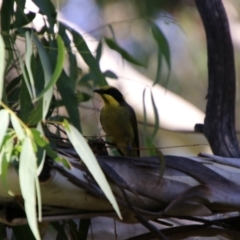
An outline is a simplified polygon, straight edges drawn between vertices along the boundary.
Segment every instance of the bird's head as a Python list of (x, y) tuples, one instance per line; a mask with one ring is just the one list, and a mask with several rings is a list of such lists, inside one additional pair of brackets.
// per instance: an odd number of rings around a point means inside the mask
[(118, 106), (122, 104), (125, 101), (123, 96), (121, 92), (116, 88), (111, 86), (104, 86), (104, 87), (97, 89), (94, 90), (94, 92), (99, 93), (103, 100), (106, 105), (111, 105)]

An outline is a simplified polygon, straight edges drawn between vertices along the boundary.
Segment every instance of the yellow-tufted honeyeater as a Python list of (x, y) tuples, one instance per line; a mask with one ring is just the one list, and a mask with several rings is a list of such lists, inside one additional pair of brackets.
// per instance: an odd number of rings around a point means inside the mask
[(133, 109), (125, 100), (123, 96), (119, 90), (111, 86), (106, 86), (99, 89), (93, 90), (101, 96), (104, 101), (104, 106), (101, 111), (100, 116), (100, 121), (104, 131), (109, 138), (112, 143), (116, 146), (118, 151), (122, 155), (134, 157), (138, 157), (140, 155), (139, 146), (139, 139), (138, 135), (137, 122), (135, 113)]

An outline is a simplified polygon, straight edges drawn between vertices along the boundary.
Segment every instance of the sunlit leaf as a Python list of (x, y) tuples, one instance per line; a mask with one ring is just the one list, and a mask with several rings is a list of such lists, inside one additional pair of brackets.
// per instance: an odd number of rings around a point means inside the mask
[(40, 240), (40, 238), (37, 221), (36, 206), (36, 189), (35, 180), (36, 182), (37, 161), (31, 140), (29, 137), (25, 137), (24, 142), (23, 140), (22, 150), (20, 156), (19, 171), (20, 185), (22, 196), (24, 200), (25, 211), (26, 213), (29, 225), (34, 235), (37, 240)]
[(11, 117), (10, 115), (12, 125), (17, 135), (17, 136), (20, 141), (24, 139), (25, 138), (25, 134), (23, 129), (19, 121), (19, 120), (16, 115), (11, 114)]
[(41, 98), (45, 92), (49, 90), (57, 81), (63, 69), (64, 57), (64, 50), (65, 50), (63, 41), (62, 40), (60, 35), (57, 36), (58, 53), (56, 65), (52, 75), (50, 81), (47, 82), (45, 87), (43, 91), (39, 94), (37, 99)]
[[(44, 119), (47, 113), (51, 100), (53, 88), (53, 85), (56, 83), (60, 76), (63, 69), (64, 57), (64, 50), (65, 50), (63, 41), (62, 40), (60, 35), (58, 35), (57, 38), (58, 53), (56, 65), (52, 75), (50, 79), (49, 76), (49, 72), (46, 77), (46, 73), (45, 75), (45, 85), (44, 89), (38, 96), (35, 100), (36, 101), (40, 99), (40, 98), (44, 96), (43, 101), (43, 117)], [(39, 43), (39, 41), (35, 41), (38, 42), (38, 46), (42, 48), (41, 49), (43, 52), (42, 47)], [(43, 69), (45, 65), (43, 61), (41, 61), (43, 65)], [(44, 53), (44, 58), (45, 60), (46, 56)]]
[(103, 191), (115, 210), (121, 220), (121, 214), (115, 198), (109, 185), (104, 174), (103, 173), (92, 151), (84, 138), (79, 131), (65, 120), (64, 122), (64, 126), (66, 130), (66, 132), (75, 150), (78, 154), (87, 167), (102, 190)]
[(1, 110), (0, 111), (0, 120), (1, 124), (0, 133), (0, 146), (1, 146), (5, 135), (9, 124), (9, 114), (7, 110), (3, 109)]
[(5, 188), (7, 189), (7, 184), (6, 179), (8, 166), (9, 164), (7, 160), (7, 158), (5, 153), (6, 152), (2, 150), (0, 153), (0, 172), (1, 180)]
[(144, 64), (133, 57), (125, 50), (117, 44), (114, 40), (109, 38), (105, 38), (105, 41), (109, 48), (113, 49), (114, 50), (119, 53), (122, 57), (124, 59), (133, 64), (141, 66), (144, 66)]

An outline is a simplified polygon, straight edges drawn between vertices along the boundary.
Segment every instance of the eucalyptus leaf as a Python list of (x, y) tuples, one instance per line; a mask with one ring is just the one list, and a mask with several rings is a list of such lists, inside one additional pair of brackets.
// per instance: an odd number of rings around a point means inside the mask
[(22, 150), (20, 155), (19, 174), (20, 185), (22, 196), (24, 200), (24, 202), (25, 210), (29, 225), (36, 239), (41, 240), (38, 228), (37, 220), (36, 207), (36, 187), (35, 183), (37, 174), (37, 161), (36, 157), (31, 140), (31, 138), (27, 136), (23, 141)]
[(27, 74), (29, 79), (27, 79), (26, 77), (25, 81), (27, 81), (29, 80), (29, 92), (32, 99), (35, 98), (36, 98), (36, 93), (35, 84), (31, 68), (31, 59), (33, 50), (32, 47), (32, 32), (31, 34), (27, 31), (25, 32), (26, 46), (26, 52), (25, 63), (26, 69), (28, 74)]
[(154, 139), (159, 129), (159, 123), (160, 125), (159, 120), (159, 118), (158, 109), (156, 105), (152, 91), (151, 92), (151, 100), (154, 112), (155, 121), (154, 122), (154, 129), (152, 134), (151, 139)]
[(102, 40), (100, 40), (96, 50), (96, 59), (99, 63), (100, 61), (100, 60), (102, 53)]
[(118, 76), (113, 72), (109, 70), (108, 70), (103, 73), (106, 77), (108, 77), (114, 79), (118, 79)]
[(54, 26), (56, 23), (56, 17), (57, 15), (56, 10), (51, 0), (32, 0), (39, 8), (40, 9), (40, 13), (47, 16), (47, 20), (49, 24), (48, 32), (54, 33)]
[(98, 62), (94, 57), (87, 45), (84, 39), (80, 34), (73, 30), (72, 29), (71, 33), (73, 37), (73, 40), (78, 51), (81, 55), (83, 59), (90, 68), (92, 73), (95, 75), (99, 85), (102, 86), (108, 85), (107, 84), (106, 80), (100, 69), (99, 63)]
[(158, 67), (156, 79), (154, 83), (155, 85), (160, 78), (161, 59), (161, 56), (163, 56), (167, 64), (168, 68), (168, 75), (167, 79), (168, 79), (170, 74), (171, 68), (171, 59), (170, 48), (167, 40), (160, 28), (153, 22), (152, 21), (151, 26), (153, 36), (158, 46)]
[(84, 138), (79, 131), (65, 120), (64, 122), (64, 126), (68, 137), (79, 156), (85, 164), (100, 187), (112, 205), (118, 215), (120, 219), (122, 219), (120, 211), (115, 198), (110, 187), (104, 174), (102, 171), (98, 162), (92, 151)]
[(0, 133), (0, 146), (2, 145), (4, 137), (5, 137), (6, 132), (8, 128), (9, 122), (9, 114), (7, 110), (3, 109), (1, 110), (0, 111), (0, 120), (1, 124)]
[(0, 100), (2, 100), (3, 93), (4, 79), (4, 69), (5, 63), (4, 65), (5, 57), (5, 47), (3, 39), (1, 35), (0, 36)]
[(10, 115), (12, 125), (16, 133), (19, 140), (22, 141), (25, 137), (25, 133), (20, 123), (20, 121), (16, 115), (15, 114), (11, 114), (11, 117)]
[(79, 130), (81, 130), (79, 113), (78, 104), (78, 100), (76, 94), (74, 93), (74, 89), (72, 89), (71, 84), (69, 80), (69, 78), (65, 72), (66, 71), (63, 71), (57, 83), (57, 87), (62, 99), (63, 105), (65, 106), (72, 124)]
[(144, 66), (144, 64), (136, 59), (132, 56), (125, 50), (120, 46), (112, 39), (108, 38), (105, 38), (105, 41), (109, 48), (113, 49), (114, 50), (119, 53), (122, 57), (124, 59), (133, 64), (141, 66)]

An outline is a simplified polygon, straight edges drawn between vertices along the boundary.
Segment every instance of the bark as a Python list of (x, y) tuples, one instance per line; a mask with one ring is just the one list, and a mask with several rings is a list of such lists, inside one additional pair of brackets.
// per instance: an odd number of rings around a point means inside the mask
[(195, 0), (195, 2), (203, 22), (206, 34), (207, 42), (208, 67), (209, 83), (207, 99), (206, 115), (203, 128), (203, 132), (208, 140), (214, 154), (226, 157), (240, 157), (240, 152), (239, 145), (237, 140), (235, 128), (235, 76), (234, 53), (227, 16), (221, 0)]

